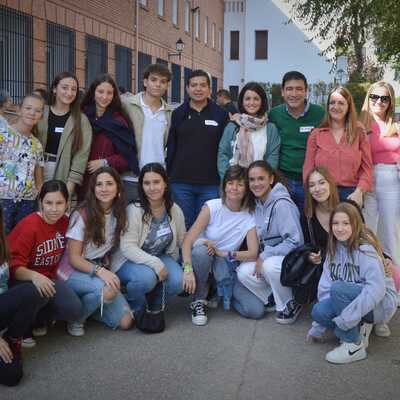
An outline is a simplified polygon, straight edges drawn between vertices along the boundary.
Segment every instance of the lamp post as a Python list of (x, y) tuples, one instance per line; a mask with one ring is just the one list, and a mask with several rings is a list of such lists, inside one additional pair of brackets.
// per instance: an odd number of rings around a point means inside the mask
[(177, 53), (168, 53), (168, 59), (169, 61), (171, 57), (178, 56), (180, 61), (181, 59), (181, 53), (183, 52), (185, 44), (184, 43), (180, 37), (175, 44), (176, 52)]

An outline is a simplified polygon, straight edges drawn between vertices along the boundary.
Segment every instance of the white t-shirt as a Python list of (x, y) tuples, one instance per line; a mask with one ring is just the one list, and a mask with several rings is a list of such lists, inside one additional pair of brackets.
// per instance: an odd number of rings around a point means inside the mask
[(164, 135), (167, 123), (165, 109), (162, 105), (154, 114), (151, 110), (150, 107), (145, 104), (141, 94), (140, 96), (141, 105), (144, 115), (144, 121), (142, 135), (142, 140), (140, 154), (139, 166), (141, 168), (148, 163), (153, 162), (157, 162), (164, 166), (165, 166), (164, 139)]
[(210, 211), (210, 221), (202, 236), (204, 238), (213, 241), (218, 249), (224, 251), (237, 251), (246, 237), (247, 233), (256, 226), (254, 218), (247, 210), (239, 211), (232, 211), (223, 204), (221, 199), (213, 199), (205, 203), (208, 207)]
[[(113, 241), (116, 224), (116, 219), (113, 214), (110, 214), (105, 216), (105, 234), (106, 242), (102, 245), (98, 247), (92, 242), (87, 243), (84, 247), (82, 256), (88, 260), (93, 260), (101, 258), (109, 252), (113, 245)], [(85, 228), (86, 224), (79, 212), (74, 212), (70, 219), (69, 227), (65, 237), (79, 241), (84, 241)], [(113, 253), (110, 270), (117, 269), (124, 263), (125, 259), (119, 249)]]

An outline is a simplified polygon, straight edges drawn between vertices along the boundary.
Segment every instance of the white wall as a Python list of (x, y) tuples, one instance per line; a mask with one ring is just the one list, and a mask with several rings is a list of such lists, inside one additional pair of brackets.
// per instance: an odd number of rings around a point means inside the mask
[[(332, 65), (323, 57), (319, 56), (319, 48), (312, 43), (306, 42), (307, 38), (301, 30), (292, 24), (285, 25), (289, 18), (270, 0), (245, 0), (245, 14), (226, 12), (224, 23), (225, 28), (224, 59), (224, 87), (235, 85), (241, 86), (248, 81), (253, 80), (263, 82), (280, 83), (284, 73), (290, 70), (297, 70), (304, 73), (311, 84), (320, 81), (328, 83), (333, 82), (333, 76), (329, 72)], [(268, 60), (255, 60), (255, 30), (268, 30)], [(230, 42), (230, 30), (240, 30), (240, 61), (233, 61), (229, 60)]]

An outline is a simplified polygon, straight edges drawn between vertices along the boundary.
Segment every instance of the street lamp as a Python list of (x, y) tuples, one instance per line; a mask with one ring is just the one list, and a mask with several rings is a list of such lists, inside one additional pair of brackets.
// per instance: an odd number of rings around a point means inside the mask
[(180, 37), (175, 44), (176, 49), (176, 53), (168, 53), (168, 61), (171, 57), (178, 56), (179, 58), (180, 61), (181, 59), (181, 53), (183, 52), (185, 44), (184, 43)]

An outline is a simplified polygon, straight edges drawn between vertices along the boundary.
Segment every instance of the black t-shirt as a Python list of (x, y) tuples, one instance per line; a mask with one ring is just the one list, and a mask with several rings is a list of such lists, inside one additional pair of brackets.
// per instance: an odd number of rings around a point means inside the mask
[(219, 177), (217, 171), (217, 156), (219, 143), (223, 133), (224, 126), (217, 122), (209, 106), (207, 106), (199, 112), (191, 108), (185, 120), (176, 129), (176, 151), (170, 175), (172, 182), (186, 183), (190, 184), (219, 185)]
[(66, 122), (70, 115), (70, 112), (63, 115), (57, 115), (53, 113), (50, 108), (49, 112), (48, 123), (47, 141), (45, 149), (46, 153), (57, 155), (59, 145), (61, 136), (64, 130)]
[[(326, 254), (328, 241), (328, 237), (329, 235), (327, 231), (323, 228), (315, 214), (311, 218), (310, 223), (311, 221), (311, 228), (313, 231), (314, 238), (317, 246), (321, 249), (321, 253), (323, 260)], [(304, 241), (307, 245), (311, 243), (311, 239), (306, 218), (303, 214), (301, 217), (301, 223), (304, 236)]]

